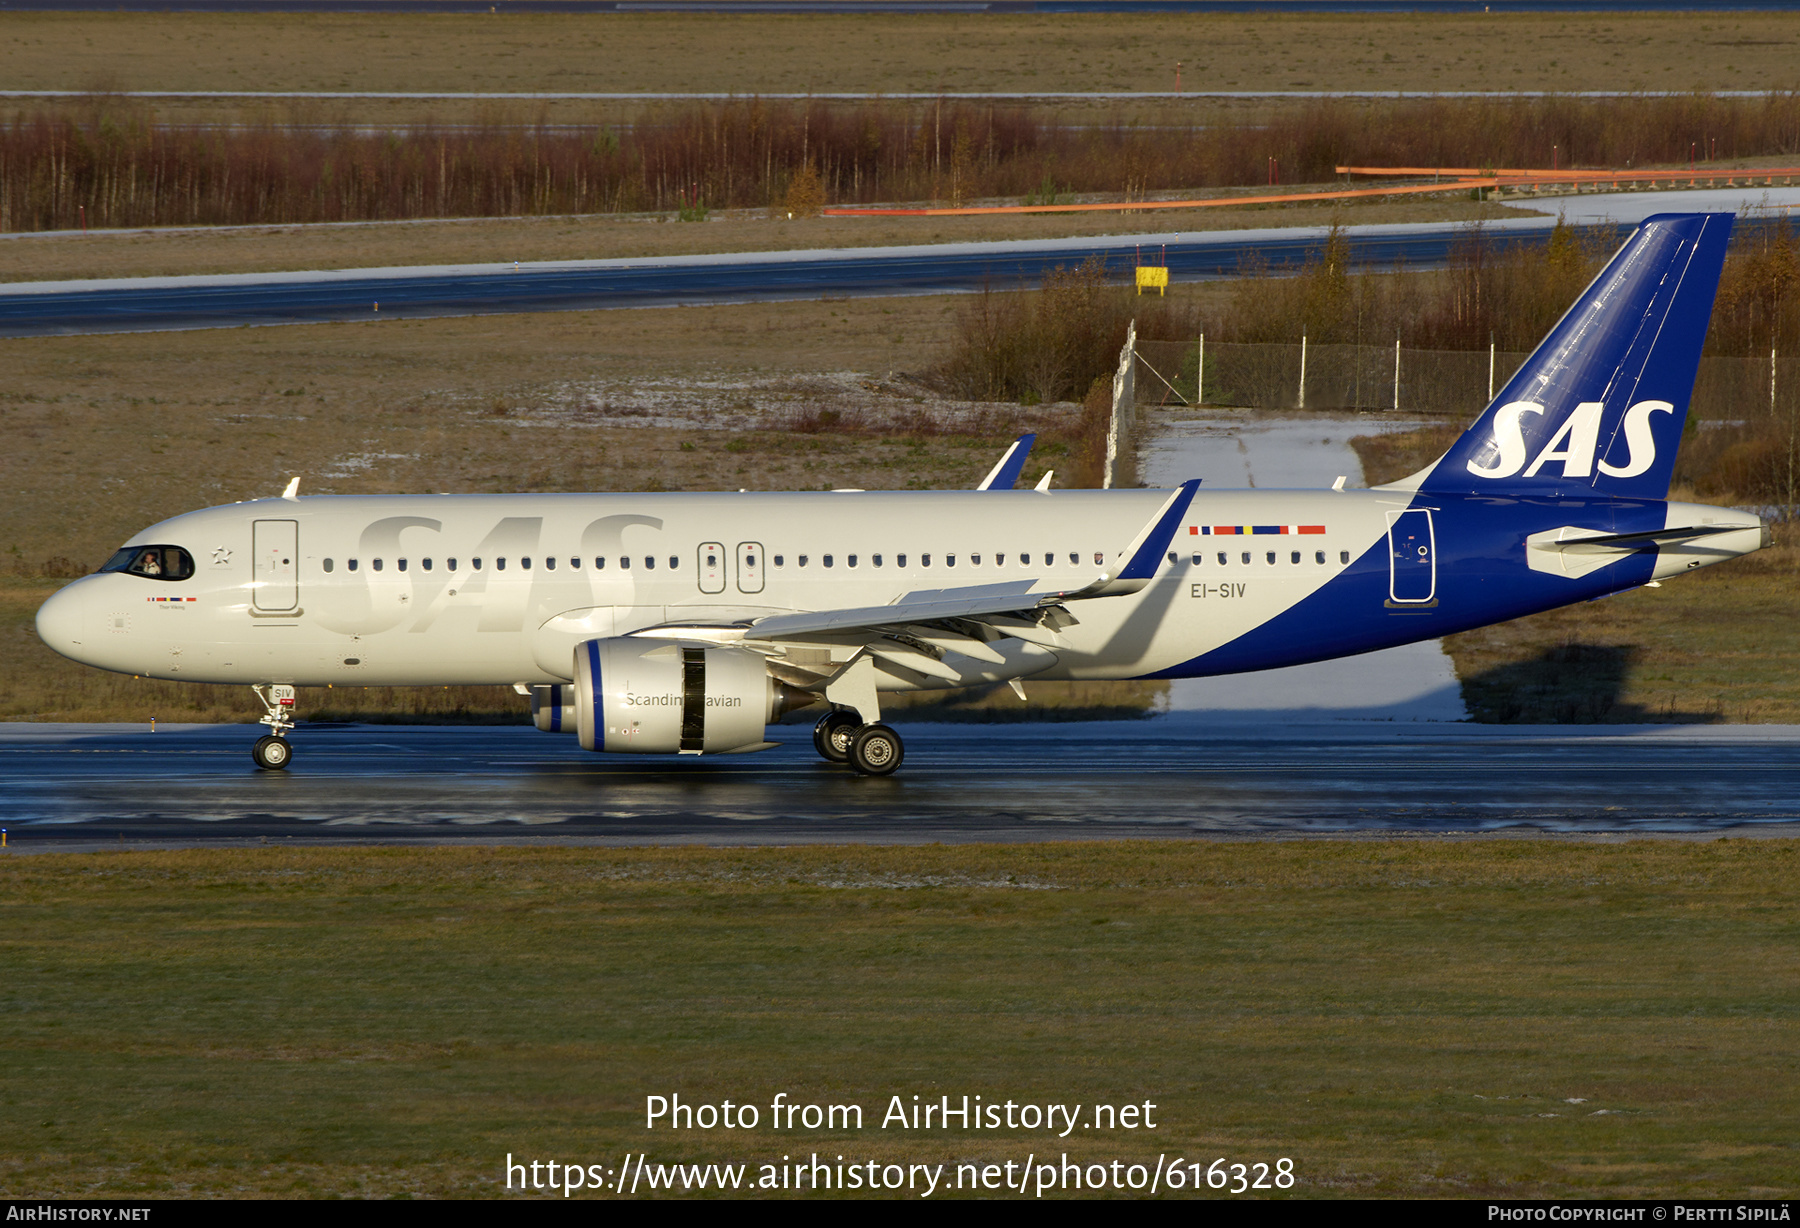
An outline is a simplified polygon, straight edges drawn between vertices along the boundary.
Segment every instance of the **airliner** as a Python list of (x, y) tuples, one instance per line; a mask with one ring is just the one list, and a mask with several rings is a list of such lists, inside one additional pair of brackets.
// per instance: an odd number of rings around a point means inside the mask
[(251, 757), (265, 771), (288, 767), (297, 686), (508, 684), (529, 697), (538, 729), (575, 735), (590, 752), (718, 755), (771, 748), (767, 727), (795, 709), (823, 704), (813, 741), (820, 756), (869, 776), (893, 773), (905, 754), (900, 734), (881, 720), (882, 695), (1007, 683), (1022, 696), (1029, 680), (1164, 679), (1243, 673), (1334, 658), (1445, 635), (1661, 581), (1768, 546), (1770, 529), (1753, 513), (1666, 499), (1734, 217), (1728, 214), (1664, 214), (1645, 220), (1464, 435), (1437, 462), (1403, 480), (1367, 489), (1200, 491), (1197, 477), (1172, 490), (1015, 490), (1024, 439), (976, 491), (310, 496), (298, 492), (177, 515), (135, 534), (100, 570), (57, 591), (37, 613), (37, 633), (56, 652), (93, 667), (145, 677), (253, 687), (266, 711)]

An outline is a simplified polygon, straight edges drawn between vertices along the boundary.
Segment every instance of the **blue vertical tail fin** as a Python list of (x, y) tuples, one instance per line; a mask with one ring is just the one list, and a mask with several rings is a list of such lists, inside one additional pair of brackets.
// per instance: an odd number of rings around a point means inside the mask
[(1421, 492), (1574, 495), (1659, 499), (1666, 498), (1734, 218), (1732, 214), (1658, 214), (1645, 220), (1471, 427), (1416, 484)]

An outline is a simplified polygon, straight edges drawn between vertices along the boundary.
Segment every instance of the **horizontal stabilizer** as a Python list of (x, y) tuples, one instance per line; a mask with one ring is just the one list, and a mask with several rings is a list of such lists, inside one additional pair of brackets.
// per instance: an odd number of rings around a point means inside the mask
[[(1568, 526), (1532, 534), (1526, 539), (1528, 564), (1532, 570), (1576, 578), (1590, 574), (1638, 552), (1682, 545), (1724, 535), (1760, 531), (1760, 545), (1767, 546), (1770, 533), (1768, 526), (1758, 521), (1747, 523), (1708, 524), (1621, 534), (1610, 534), (1590, 529)], [(1737, 549), (1727, 549), (1730, 554), (1743, 553)]]

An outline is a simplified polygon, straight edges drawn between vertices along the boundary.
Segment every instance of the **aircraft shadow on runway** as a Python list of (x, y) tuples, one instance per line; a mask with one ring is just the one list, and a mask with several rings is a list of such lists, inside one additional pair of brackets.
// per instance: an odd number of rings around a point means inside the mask
[(1546, 649), (1530, 659), (1497, 665), (1463, 679), (1463, 695), (1473, 719), (1485, 723), (1627, 724), (1659, 723), (1708, 724), (1722, 721), (1722, 712), (1655, 708), (1623, 699), (1627, 680), (1644, 653), (1640, 646), (1572, 643)]

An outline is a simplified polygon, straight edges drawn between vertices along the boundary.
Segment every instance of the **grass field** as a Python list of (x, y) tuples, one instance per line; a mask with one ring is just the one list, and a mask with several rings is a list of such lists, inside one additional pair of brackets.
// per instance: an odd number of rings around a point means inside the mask
[[(1297, 1197), (1784, 1197), (1793, 1187), (1800, 959), (1790, 893), (1800, 854), (1789, 841), (1598, 842), (1449, 840), (764, 850), (334, 849), (11, 856), (0, 863), (0, 1194), (8, 1197), (497, 1195), (505, 1156), (615, 1165), (628, 1149), (658, 1161), (778, 1162), (783, 1155), (907, 1162), (1039, 1160), (1294, 1160)], [(877, 1126), (890, 1097), (965, 1095), (1022, 1102), (1155, 1103), (1156, 1130), (910, 1132)], [(863, 1130), (821, 1130), (645, 1131), (645, 1096), (678, 1093), (689, 1102), (862, 1104)]]
[(1178, 60), (1186, 90), (1493, 90), (1794, 89), (1800, 16), (1785, 13), (1677, 14), (1023, 15), (754, 16), (623, 14), (566, 15), (114, 14), (11, 13), (0, 26), (0, 78), (12, 89), (79, 89), (440, 92), (724, 92), (1173, 91)]

